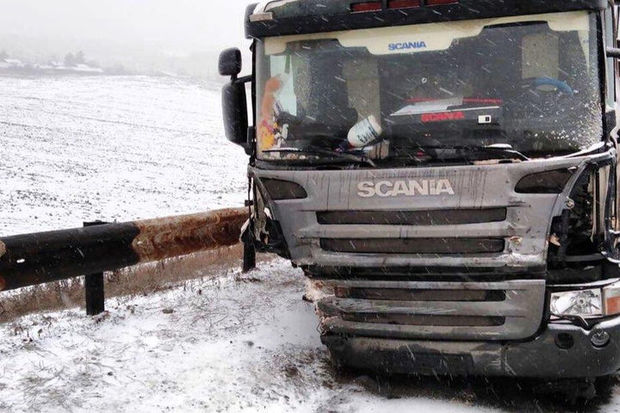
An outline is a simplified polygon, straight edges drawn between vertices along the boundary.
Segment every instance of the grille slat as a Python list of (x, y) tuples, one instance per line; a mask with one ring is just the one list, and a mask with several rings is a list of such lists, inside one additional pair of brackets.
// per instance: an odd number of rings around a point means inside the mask
[(505, 240), (500, 238), (420, 238), (398, 239), (384, 238), (386, 239), (338, 239), (322, 238), (320, 244), (322, 249), (331, 252), (354, 253), (395, 254), (466, 254), (499, 253), (504, 251), (505, 245)]
[(447, 302), (429, 301), (425, 302), (415, 301), (373, 300), (351, 299), (343, 299), (332, 297), (327, 297), (319, 302), (319, 309), (330, 314), (340, 313), (345, 314), (373, 314), (377, 313), (440, 316), (502, 316), (519, 318), (526, 317), (529, 309), (521, 308), (514, 303), (513, 299), (500, 302)]
[(462, 290), (422, 289), (415, 289), (393, 288), (389, 289), (375, 288), (350, 288), (336, 287), (335, 290), (337, 298), (346, 298), (372, 300), (416, 301), (435, 302), (433, 301), (454, 302), (500, 302), (506, 299), (505, 291), (497, 290)]
[(320, 225), (386, 225), (419, 226), (442, 225), (457, 225), (499, 222), (505, 221), (507, 217), (507, 208), (488, 208), (486, 209), (462, 209), (440, 210), (406, 211), (323, 211), (317, 213), (317, 220)]
[(343, 315), (343, 320), (348, 321), (381, 324), (421, 326), (435, 326), (450, 327), (448, 326), (461, 327), (467, 326), (476, 327), (497, 327), (505, 324), (505, 317), (481, 316), (458, 316), (424, 315), (390, 314), (374, 313), (376, 314), (347, 314)]

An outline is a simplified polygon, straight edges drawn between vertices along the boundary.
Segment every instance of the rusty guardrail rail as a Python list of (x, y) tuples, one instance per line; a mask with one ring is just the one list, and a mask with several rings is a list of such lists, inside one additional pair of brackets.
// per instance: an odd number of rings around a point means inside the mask
[(0, 291), (4, 291), (87, 275), (120, 269), (142, 263), (152, 262), (238, 243), (241, 227), (247, 218), (248, 210), (243, 208), (221, 210), (190, 215), (122, 223), (99, 224), (72, 229), (4, 237), (0, 237)]

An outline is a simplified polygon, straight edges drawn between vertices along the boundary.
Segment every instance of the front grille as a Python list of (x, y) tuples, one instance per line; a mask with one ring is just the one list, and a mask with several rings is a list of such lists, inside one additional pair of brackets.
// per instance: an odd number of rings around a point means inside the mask
[(353, 253), (388, 254), (466, 254), (499, 253), (504, 251), (505, 243), (505, 239), (495, 238), (420, 238), (398, 239), (334, 239), (322, 238), (320, 244), (322, 249), (330, 252)]
[(330, 334), (401, 339), (479, 340), (519, 340), (531, 337), (537, 332), (542, 322), (544, 312), (545, 280), (523, 280), (492, 282), (444, 282), (337, 280), (323, 280), (324, 285), (333, 286), (336, 295), (321, 299), (317, 304), (321, 319), (321, 331), (324, 336)]
[(507, 216), (507, 208), (489, 208), (485, 209), (462, 209), (440, 210), (408, 211), (325, 211), (317, 213), (317, 220), (320, 225), (399, 225), (407, 226), (453, 225), (472, 224), (505, 221)]

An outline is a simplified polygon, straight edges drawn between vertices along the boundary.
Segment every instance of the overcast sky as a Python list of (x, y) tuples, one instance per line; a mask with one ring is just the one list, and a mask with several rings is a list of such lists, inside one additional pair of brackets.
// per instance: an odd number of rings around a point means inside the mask
[(224, 47), (245, 45), (243, 38), (243, 16), (246, 5), (254, 2), (250, 0), (0, 0), (0, 41), (4, 38), (4, 44), (0, 44), (0, 48), (10, 48), (7, 39), (25, 39), (23, 44), (40, 46), (40, 51), (63, 53), (67, 47), (86, 50), (97, 48), (120, 52), (138, 48), (146, 52), (187, 53), (191, 52), (220, 50)]

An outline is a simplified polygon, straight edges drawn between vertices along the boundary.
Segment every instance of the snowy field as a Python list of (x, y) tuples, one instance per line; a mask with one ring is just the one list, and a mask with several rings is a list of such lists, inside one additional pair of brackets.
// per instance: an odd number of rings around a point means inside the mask
[[(303, 301), (304, 278), (284, 260), (275, 260), (249, 275), (241, 275), (233, 268), (147, 296), (110, 299), (106, 316), (88, 319), (80, 309), (26, 316), (0, 326), (0, 411), (5, 412), (119, 412), (202, 411), (402, 412), (560, 412), (568, 409), (555, 398), (533, 394), (526, 383), (513, 380), (450, 380), (372, 377), (360, 372), (337, 372), (331, 367), (327, 351), (320, 343), (313, 306)], [(242, 204), (245, 195), (245, 158), (241, 150), (226, 142), (222, 135), (218, 88), (174, 79), (139, 77), (70, 77), (62, 78), (0, 78), (0, 235), (82, 225), (82, 220), (126, 220), (192, 212)], [(589, 411), (620, 412), (620, 390), (610, 385), (603, 396), (585, 408)]]
[(88, 220), (119, 221), (189, 213), (230, 206), (242, 206), (247, 185), (244, 179), (247, 161), (242, 149), (228, 143), (223, 135), (218, 88), (169, 78), (131, 77), (67, 77), (13, 78), (0, 77), (0, 236), (77, 226)]

